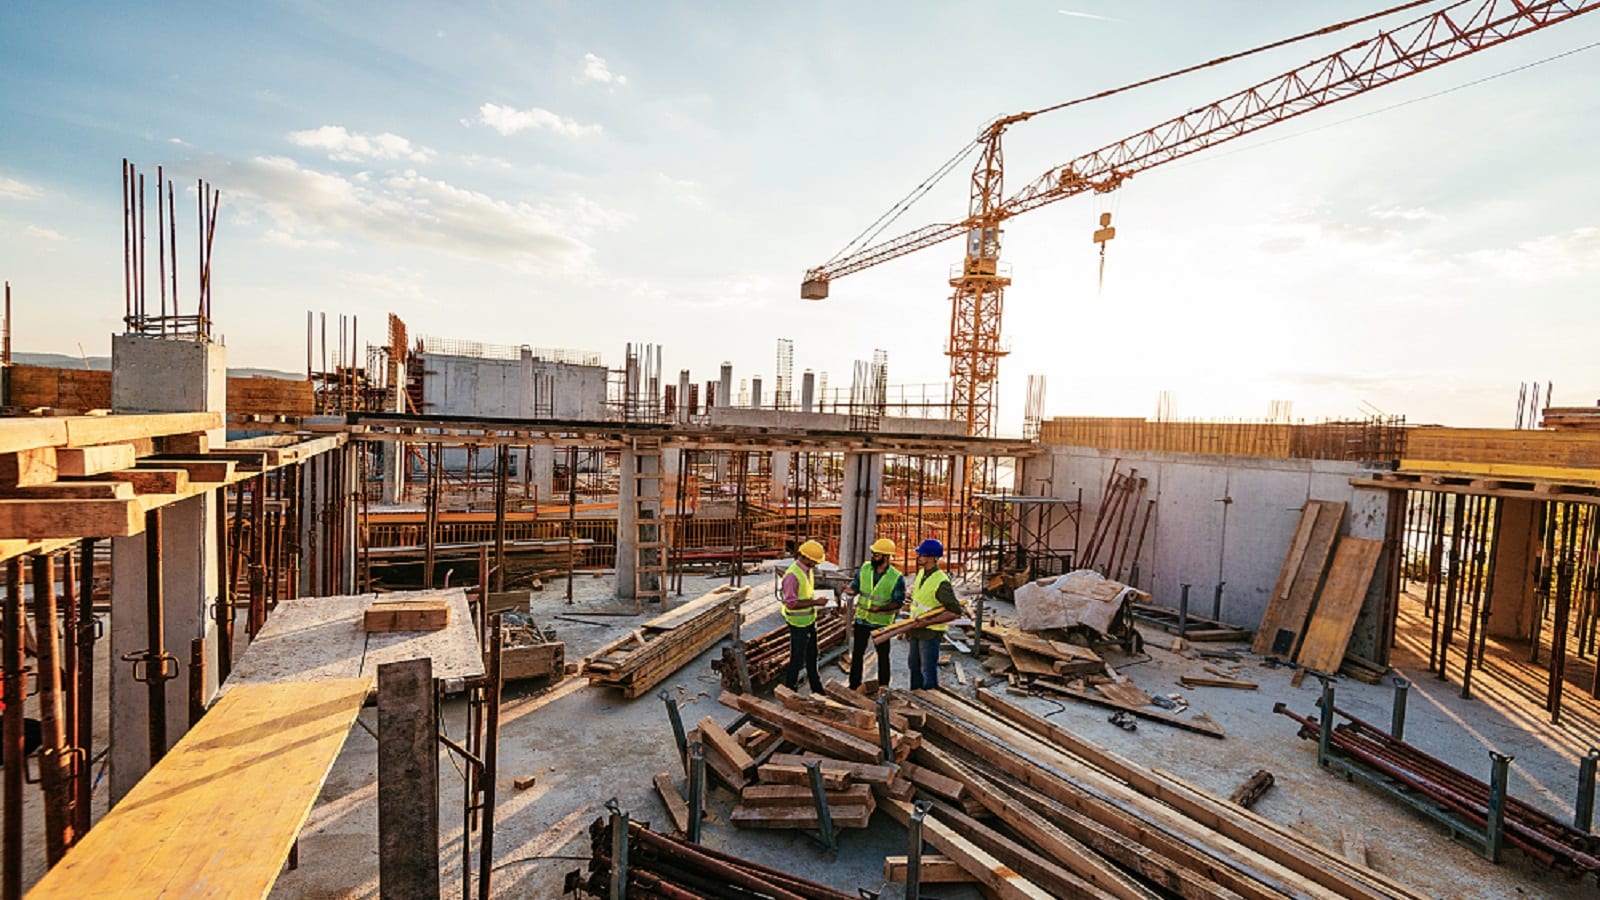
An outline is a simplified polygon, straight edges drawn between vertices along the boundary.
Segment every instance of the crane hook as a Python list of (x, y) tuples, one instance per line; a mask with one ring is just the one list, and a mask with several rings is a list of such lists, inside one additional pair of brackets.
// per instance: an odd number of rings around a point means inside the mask
[(1099, 280), (1096, 291), (1103, 292), (1103, 287), (1106, 247), (1107, 243), (1116, 236), (1116, 230), (1111, 224), (1113, 215), (1109, 212), (1102, 212), (1099, 218), (1100, 228), (1093, 233), (1093, 240), (1100, 246), (1099, 275)]

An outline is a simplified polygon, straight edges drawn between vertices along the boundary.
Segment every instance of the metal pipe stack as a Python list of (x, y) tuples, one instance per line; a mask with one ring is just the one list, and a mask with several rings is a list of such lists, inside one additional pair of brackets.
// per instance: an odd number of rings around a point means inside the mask
[(656, 833), (624, 818), (629, 835), (625, 854), (614, 852), (612, 822), (603, 816), (590, 826), (592, 854), (587, 875), (574, 871), (567, 876), (566, 891), (581, 890), (594, 897), (612, 898), (612, 857), (620, 854), (625, 861), (626, 897), (650, 900), (687, 900), (693, 898), (740, 900), (759, 897), (780, 900), (853, 900), (857, 896), (722, 852)]

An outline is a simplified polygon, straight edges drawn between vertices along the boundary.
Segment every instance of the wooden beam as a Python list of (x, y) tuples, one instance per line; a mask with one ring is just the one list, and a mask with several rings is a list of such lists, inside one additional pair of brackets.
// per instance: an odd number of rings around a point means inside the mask
[(135, 494), (179, 494), (188, 492), (190, 488), (189, 470), (181, 468), (131, 468), (118, 471), (103, 473), (102, 480), (125, 482), (132, 485)]
[(678, 832), (687, 834), (689, 827), (689, 810), (685, 800), (673, 783), (668, 773), (662, 772), (654, 776), (653, 782)]
[(135, 447), (127, 442), (74, 449), (62, 449), (57, 452), (58, 475), (79, 477), (96, 475), (130, 467), (136, 463)]
[(378, 667), (378, 790), (379, 886), (382, 897), (436, 897), (440, 895), (439, 825), (439, 755), (431, 658), (424, 658), (384, 664)]
[(100, 500), (131, 499), (135, 493), (129, 485), (107, 480), (105, 481), (57, 482), (35, 487), (11, 489), (0, 488), (0, 497), (11, 499), (40, 501), (59, 500)]
[(57, 451), (52, 447), (41, 447), (0, 455), (0, 488), (23, 487), (47, 484), (57, 480)]
[[(1052, 895), (1036, 884), (1027, 879), (940, 820), (936, 814), (930, 813), (924, 817), (922, 828), (924, 840), (952, 859), (979, 882), (1002, 900), (1050, 900)], [(909, 825), (913, 809), (908, 802), (889, 800), (878, 806), (903, 825)]]
[(0, 538), (36, 540), (87, 537), (120, 537), (141, 533), (144, 526), (144, 508), (136, 499), (84, 500), (77, 499), (43, 500), (0, 499)]
[(65, 440), (52, 442), (74, 448), (129, 441), (139, 438), (151, 438), (177, 434), (188, 434), (223, 428), (223, 414), (216, 412), (193, 413), (150, 414), (71, 417), (63, 420), (66, 432)]
[[(938, 854), (922, 854), (919, 881), (925, 884), (944, 884), (977, 883), (977, 879), (962, 869), (956, 861)], [(885, 856), (884, 878), (888, 883), (906, 883), (909, 865), (907, 856)]]
[(181, 469), (187, 472), (189, 481), (211, 484), (225, 483), (232, 480), (237, 463), (231, 460), (191, 459), (140, 459), (138, 468), (157, 469)]

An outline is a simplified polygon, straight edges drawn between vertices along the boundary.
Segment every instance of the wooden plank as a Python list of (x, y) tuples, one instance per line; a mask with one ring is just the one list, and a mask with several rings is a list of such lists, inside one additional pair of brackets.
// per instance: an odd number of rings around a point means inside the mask
[[(741, 804), (734, 807), (729, 816), (730, 822), (737, 826), (748, 828), (787, 829), (811, 829), (820, 827), (815, 807), (752, 807)], [(869, 823), (873, 808), (865, 805), (851, 805), (835, 807), (830, 805), (829, 812), (832, 825), (836, 828), (865, 828)]]
[[(1276, 619), (1269, 623), (1264, 619), (1253, 646), (1265, 646), (1254, 652), (1292, 658), (1297, 650), (1330, 557), (1347, 504), (1342, 501), (1308, 501), (1308, 509), (1313, 502), (1317, 505), (1316, 520), (1285, 600), (1278, 606)], [(1269, 614), (1273, 611), (1269, 600)]]
[[(953, 859), (937, 854), (923, 854), (920, 859), (919, 882), (923, 884), (949, 884), (976, 883), (977, 879), (965, 871)], [(906, 883), (909, 864), (907, 856), (885, 856), (884, 878), (887, 883)]]
[(237, 463), (231, 460), (170, 459), (151, 459), (142, 460), (137, 464), (140, 468), (163, 469), (181, 469), (187, 472), (189, 481), (207, 484), (217, 484), (230, 481), (234, 476)]
[[(237, 691), (219, 701), (29, 893), (29, 898), (75, 900), (94, 897), (149, 898), (181, 895), (226, 898), (263, 898), (270, 892), (369, 691), (369, 681), (358, 679), (304, 684), (260, 685)], [(436, 845), (425, 857), (437, 860)]]
[[(762, 782), (770, 784), (809, 786), (809, 771), (802, 765), (782, 765), (769, 762), (758, 766), (757, 777)], [(820, 772), (825, 790), (832, 791), (842, 790), (851, 783), (850, 772), (839, 769), (822, 768)]]
[(1321, 501), (1308, 501), (1304, 506), (1288, 551), (1282, 564), (1253, 644), (1252, 651), (1258, 654), (1266, 654), (1271, 644), (1269, 633), (1275, 633), (1277, 624), (1282, 619), (1294, 578), (1298, 572), (1311, 538), (1311, 534), (1321, 509)]
[(1347, 537), (1339, 542), (1328, 575), (1306, 630), (1296, 662), (1301, 666), (1318, 672), (1331, 673), (1337, 670), (1348, 646), (1355, 623), (1360, 614), (1382, 550), (1382, 541)]
[(888, 784), (899, 772), (898, 766), (883, 764), (873, 764), (828, 758), (809, 754), (802, 755), (775, 753), (768, 759), (771, 763), (787, 766), (804, 766), (807, 762), (816, 761), (820, 763), (820, 768), (824, 775), (834, 771), (846, 773), (852, 781), (870, 784)]
[(876, 761), (879, 755), (879, 748), (874, 744), (811, 719), (775, 704), (745, 695), (737, 695), (724, 691), (719, 699), (723, 705), (749, 714), (754, 718), (782, 729), (785, 738), (803, 747), (830, 755), (863, 762)]
[(71, 417), (64, 420), (66, 427), (65, 446), (75, 448), (130, 441), (136, 439), (189, 434), (224, 428), (223, 414), (216, 412), (196, 412), (192, 413), (178, 413)]
[[(1282, 826), (1250, 810), (1240, 808), (1195, 787), (1169, 773), (1132, 762), (1111, 751), (1095, 745), (989, 691), (980, 689), (975, 695), (981, 705), (1001, 712), (1015, 727), (1028, 729), (1039, 743), (1049, 742), (1091, 765), (1086, 772), (1101, 771), (1143, 795), (1183, 814), (1189, 819), (1330, 890), (1349, 896), (1378, 900), (1389, 896), (1421, 900), (1426, 896), (1380, 874), (1366, 870), (1356, 871), (1320, 846), (1302, 839)], [(920, 702), (947, 707), (953, 702), (944, 692), (916, 698)]]
[[(923, 827), (924, 840), (954, 861), (1002, 900), (1050, 900), (1051, 894), (1016, 872), (1010, 867), (976, 845), (939, 819), (938, 815), (931, 813), (924, 816)], [(902, 801), (891, 800), (879, 805), (902, 825), (909, 824), (912, 812), (911, 804)]]
[(956, 803), (961, 802), (966, 788), (960, 781), (927, 768), (908, 763), (901, 766), (903, 775), (919, 788), (934, 796)]
[(118, 471), (108, 472), (100, 476), (101, 480), (126, 482), (132, 486), (135, 493), (142, 494), (182, 494), (190, 491), (189, 472), (182, 468), (129, 468)]
[(35, 540), (82, 537), (120, 537), (141, 533), (144, 526), (144, 508), (135, 499), (96, 500), (34, 500), (0, 499), (0, 538)]
[(753, 775), (756, 767), (754, 760), (746, 750), (738, 744), (712, 716), (706, 715), (697, 722), (703, 743), (713, 752), (721, 756), (732, 768), (748, 778)]
[[(752, 807), (791, 806), (814, 806), (814, 797), (808, 785), (775, 784), (752, 784), (745, 787), (740, 793), (740, 802)], [(875, 805), (871, 786), (866, 784), (853, 784), (837, 790), (825, 790), (825, 798), (830, 806)]]
[(439, 838), (439, 749), (437, 742), (437, 710), (431, 661), (423, 658), (384, 664), (378, 668), (378, 804), (379, 886), (382, 897), (438, 897), (440, 887)]
[(58, 470), (56, 449), (52, 447), (40, 447), (0, 455), (0, 487), (11, 488), (48, 484), (56, 480)]
[(654, 776), (653, 782), (678, 832), (687, 834), (689, 827), (689, 811), (686, 801), (673, 783), (668, 773), (662, 772)]
[(1139, 717), (1216, 738), (1224, 738), (1225, 734), (1220, 726), (1203, 713), (1193, 713), (1187, 717), (1175, 715), (1156, 708), (1126, 704), (1073, 687), (1044, 681), (1038, 681), (1033, 684), (1058, 694), (1105, 707), (1124, 711)]
[(1230, 678), (1182, 675), (1178, 680), (1181, 685), (1188, 688), (1201, 687), (1212, 687), (1245, 690), (1258, 690), (1258, 683)]
[(119, 443), (72, 449), (56, 450), (58, 474), (64, 477), (97, 475), (133, 466), (137, 459), (134, 446), (128, 443)]
[(136, 491), (129, 485), (112, 480), (96, 480), (92, 481), (61, 481), (25, 488), (0, 488), (0, 497), (12, 499), (40, 501), (55, 500), (129, 500), (135, 497)]
[(10, 417), (0, 419), (0, 453), (14, 453), (25, 450), (64, 445), (67, 441), (67, 420), (59, 418)]
[(365, 610), (363, 617), (363, 629), (368, 632), (435, 631), (447, 627), (450, 619), (449, 603), (441, 599), (422, 600), (381, 601), (375, 602)]

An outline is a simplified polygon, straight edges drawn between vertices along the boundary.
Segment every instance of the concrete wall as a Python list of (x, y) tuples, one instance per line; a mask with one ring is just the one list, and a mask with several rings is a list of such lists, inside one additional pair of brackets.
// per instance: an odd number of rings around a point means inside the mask
[[(1386, 534), (1387, 492), (1352, 487), (1349, 481), (1370, 471), (1353, 462), (1101, 450), (1092, 448), (1054, 447), (1044, 456), (1027, 460), (1018, 487), (1022, 493), (1067, 498), (1083, 495), (1081, 551), (1086, 549), (1104, 488), (1113, 470), (1147, 480), (1143, 501), (1154, 501), (1149, 529), (1139, 556), (1138, 587), (1151, 593), (1156, 604), (1176, 608), (1184, 582), (1191, 585), (1190, 610), (1209, 617), (1217, 583), (1224, 584), (1220, 618), (1227, 622), (1252, 629), (1258, 626), (1307, 499), (1343, 500), (1349, 504), (1341, 535), (1382, 540)], [(1380, 563), (1352, 641), (1351, 651), (1371, 658), (1378, 633), (1375, 611), (1381, 602), (1382, 569), (1389, 564), (1387, 553)]]
[(558, 419), (593, 421), (605, 418), (607, 370), (601, 366), (577, 366), (535, 359), (527, 353), (519, 361), (433, 354), (421, 354), (424, 370), (422, 411), (426, 414), (515, 418), (544, 417), (548, 408), (550, 417)]

